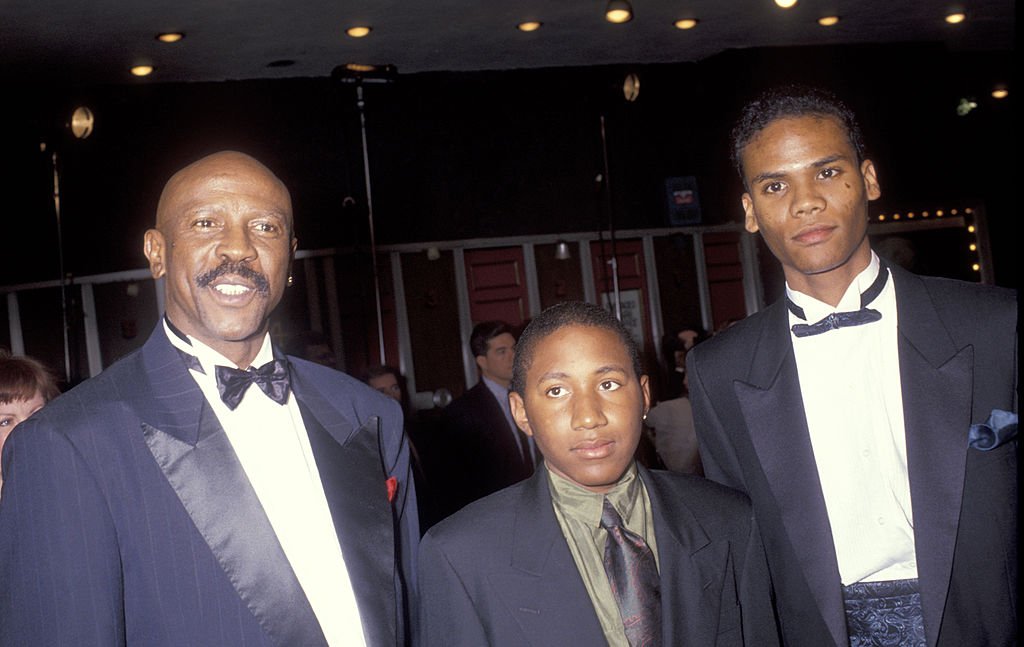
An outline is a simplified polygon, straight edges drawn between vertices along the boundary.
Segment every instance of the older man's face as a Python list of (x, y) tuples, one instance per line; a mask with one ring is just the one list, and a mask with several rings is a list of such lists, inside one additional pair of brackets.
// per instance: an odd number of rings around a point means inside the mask
[(146, 233), (145, 250), (154, 278), (166, 276), (166, 315), (185, 334), (195, 337), (245, 368), (258, 351), (268, 327), (269, 314), (282, 298), (296, 241), (292, 234), (292, 213), (290, 197), (284, 185), (261, 163), (237, 152), (216, 153), (182, 170), (167, 183), (158, 208), (157, 228)]

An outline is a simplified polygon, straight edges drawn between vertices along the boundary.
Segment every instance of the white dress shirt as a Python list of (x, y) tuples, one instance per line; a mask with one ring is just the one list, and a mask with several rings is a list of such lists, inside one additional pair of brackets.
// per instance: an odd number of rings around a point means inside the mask
[[(917, 577), (897, 339), (898, 327), (895, 288), (890, 275), (881, 294), (866, 307), (882, 312), (882, 320), (857, 326), (845, 327), (806, 337), (792, 337), (807, 424), (832, 531), (842, 584)], [(881, 265), (873, 252), (870, 264), (851, 284), (836, 308), (787, 287), (787, 296), (805, 311), (807, 322), (790, 313), (790, 324), (814, 323), (834, 312), (860, 310), (860, 294), (874, 282)]]
[[(354, 593), (305, 427), (295, 398), (290, 395), (286, 405), (279, 405), (269, 398), (254, 383), (246, 392), (238, 407), (232, 411), (222, 401), (216, 386), (215, 365), (237, 367), (234, 363), (200, 341), (189, 337), (190, 346), (168, 328), (165, 321), (165, 332), (174, 346), (198, 358), (205, 372), (190, 371), (221, 424), (311, 605), (329, 645), (336, 647), (366, 645)], [(258, 367), (274, 359), (268, 334), (252, 365)]]

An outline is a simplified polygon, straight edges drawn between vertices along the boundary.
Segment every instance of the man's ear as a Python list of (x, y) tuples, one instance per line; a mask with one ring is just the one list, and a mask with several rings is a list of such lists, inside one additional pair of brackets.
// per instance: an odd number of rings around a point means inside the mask
[(755, 215), (753, 201), (748, 192), (744, 192), (742, 195), (741, 200), (745, 215), (745, 219), (744, 223), (746, 231), (750, 233), (757, 233), (759, 229)]
[(144, 254), (149, 262), (151, 273), (154, 279), (158, 279), (166, 274), (165, 256), (166, 250), (166, 241), (162, 233), (156, 229), (148, 229), (144, 236)]
[(534, 436), (527, 415), (524, 401), (521, 395), (514, 391), (510, 391), (509, 396), (509, 400), (512, 416), (518, 427), (529, 436)]
[(476, 364), (479, 370), (483, 373), (485, 366), (484, 367), (485, 360), (484, 356), (477, 355), (474, 358)]
[(867, 197), (869, 201), (878, 199), (881, 195), (880, 185), (877, 178), (877, 174), (874, 166), (872, 160), (864, 160), (861, 165), (861, 171), (864, 181)]
[(643, 417), (645, 418), (650, 409), (651, 402), (649, 377), (643, 374), (640, 378), (640, 383), (643, 395)]

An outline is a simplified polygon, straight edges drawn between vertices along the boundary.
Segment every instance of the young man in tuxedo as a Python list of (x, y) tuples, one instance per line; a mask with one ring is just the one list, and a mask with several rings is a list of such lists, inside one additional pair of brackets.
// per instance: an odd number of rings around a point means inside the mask
[(160, 197), (155, 227), (145, 233), (144, 248), (154, 279), (164, 279), (166, 314), (142, 348), (51, 403), (13, 433), (3, 451), (4, 494), (0, 507), (0, 646), (237, 645), (290, 647), (294, 645), (405, 645), (413, 553), (418, 537), (414, 489), (398, 405), (348, 376), (317, 364), (280, 355), (269, 336), (269, 317), (285, 291), (296, 244), (290, 195), (281, 181), (264, 165), (243, 153), (224, 151), (203, 158), (173, 175)]
[(943, 279), (920, 277), (884, 263), (871, 249), (867, 235), (869, 203), (882, 193), (876, 166), (865, 155), (860, 130), (851, 111), (831, 95), (816, 89), (786, 88), (770, 91), (746, 106), (733, 133), (734, 159), (746, 189), (742, 197), (747, 231), (759, 233), (781, 264), (786, 280), (785, 297), (694, 349), (688, 360), (689, 382), (705, 475), (749, 494), (766, 549), (784, 642), (807, 647), (860, 645), (943, 646), (1015, 644), (1017, 621), (1017, 442), (1016, 296), (1012, 291)]
[(569, 302), (547, 309), (530, 323), (518, 342), (510, 400), (516, 424), (534, 439), (545, 460), (533, 477), (474, 503), (432, 528), (420, 546), (420, 644), (425, 646), (704, 645), (774, 645), (777, 639), (763, 552), (747, 499), (741, 494), (695, 476), (647, 470), (633, 460), (650, 400), (648, 379), (641, 369), (636, 344), (622, 324), (606, 311), (592, 304)]

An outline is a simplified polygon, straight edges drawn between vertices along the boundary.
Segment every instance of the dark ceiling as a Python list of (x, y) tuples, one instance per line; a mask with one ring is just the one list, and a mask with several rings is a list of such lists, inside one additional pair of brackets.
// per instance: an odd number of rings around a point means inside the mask
[[(928, 2), (920, 0), (801, 0), (793, 9), (781, 10), (770, 0), (634, 0), (635, 19), (616, 26), (603, 20), (604, 0), (519, 0), (508, 2), (469, 0), (302, 0), (295, 2), (264, 0), (4, 0), (0, 5), (0, 81), (81, 86), (111, 84), (325, 76), (338, 64), (354, 62), (394, 65), (400, 73), (682, 62), (701, 60), (727, 49), (790, 45), (914, 42), (941, 42), (950, 50), (1012, 50), (1015, 6), (1011, 0), (967, 0), (960, 2)], [(185, 31), (186, 39), (170, 46), (154, 39), (158, 31)], [(127, 69), (141, 63), (154, 65), (157, 71), (145, 80), (131, 78)], [(942, 18), (951, 8), (963, 8), (968, 19), (960, 25), (947, 25)], [(345, 27), (370, 24), (374, 32), (359, 40), (344, 35)], [(514, 25), (525, 20), (540, 20), (544, 27), (533, 33), (519, 32)], [(672, 25), (679, 18), (699, 18), (697, 28), (683, 32)], [(820, 27), (816, 19), (833, 13), (843, 19), (834, 27)]]

